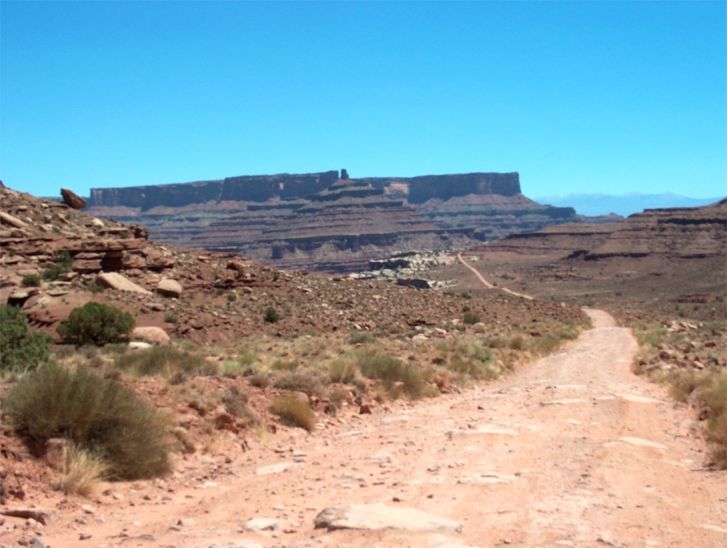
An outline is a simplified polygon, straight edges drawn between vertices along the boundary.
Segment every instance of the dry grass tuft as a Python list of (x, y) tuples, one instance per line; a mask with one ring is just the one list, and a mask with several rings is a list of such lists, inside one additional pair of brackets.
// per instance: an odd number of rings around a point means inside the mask
[(270, 408), (271, 412), (278, 416), (286, 423), (303, 428), (308, 431), (312, 431), (315, 427), (316, 423), (315, 413), (308, 404), (295, 396), (291, 394), (285, 394), (275, 398), (272, 402)]
[(357, 376), (358, 370), (355, 364), (346, 359), (341, 358), (336, 360), (335, 360), (329, 364), (329, 377), (331, 382), (338, 383), (344, 383), (344, 384), (353, 382)]
[(77, 494), (86, 497), (92, 495), (109, 472), (109, 465), (99, 457), (89, 451), (75, 445), (71, 444), (65, 449), (64, 470), (57, 486), (66, 494)]

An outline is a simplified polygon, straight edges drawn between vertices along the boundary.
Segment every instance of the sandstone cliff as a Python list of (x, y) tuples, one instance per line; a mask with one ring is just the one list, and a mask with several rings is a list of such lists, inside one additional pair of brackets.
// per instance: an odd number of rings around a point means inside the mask
[(345, 169), (340, 179), (337, 171), (308, 174), (233, 177), (222, 180), (181, 184), (92, 190), (89, 211), (97, 216), (141, 224), (148, 227), (154, 239), (179, 245), (237, 252), (250, 258), (283, 267), (343, 271), (363, 269), (369, 260), (407, 251), (458, 249), (516, 232), (534, 230), (556, 223), (575, 219), (574, 210), (541, 205), (521, 195), (518, 173), (478, 173), (397, 178), (372, 178), (350, 179)]

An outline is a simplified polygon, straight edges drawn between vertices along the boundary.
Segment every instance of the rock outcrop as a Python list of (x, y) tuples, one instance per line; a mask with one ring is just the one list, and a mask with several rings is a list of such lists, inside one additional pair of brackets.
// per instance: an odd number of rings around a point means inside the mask
[(87, 206), (86, 200), (82, 198), (75, 193), (69, 189), (61, 188), (61, 196), (64, 203), (70, 207), (74, 209), (83, 209)]
[(252, 259), (280, 267), (338, 271), (364, 270), (369, 260), (404, 252), (463, 248), (515, 232), (538, 229), (548, 225), (575, 219), (573, 209), (544, 206), (521, 195), (518, 173), (478, 173), (400, 178), (373, 178), (351, 179), (344, 168), (339, 179), (337, 171), (310, 174), (234, 177), (222, 180), (169, 185), (92, 190), (89, 212), (96, 216), (145, 225), (155, 239), (177, 245), (236, 252)]

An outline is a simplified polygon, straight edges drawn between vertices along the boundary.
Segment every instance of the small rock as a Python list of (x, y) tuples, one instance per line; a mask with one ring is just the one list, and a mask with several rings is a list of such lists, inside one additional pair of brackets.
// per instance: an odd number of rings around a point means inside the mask
[(262, 531), (272, 531), (276, 530), (280, 528), (280, 521), (276, 519), (270, 518), (253, 518), (255, 519), (248, 520), (245, 524), (246, 529), (257, 532)]
[(461, 525), (456, 521), (427, 513), (418, 509), (380, 504), (354, 504), (328, 508), (320, 512), (315, 519), (315, 528), (325, 528), (329, 530), (344, 529), (372, 530), (395, 529), (418, 532), (434, 531), (443, 532), (461, 532)]
[(0, 211), (0, 223), (6, 224), (12, 226), (16, 228), (23, 228), (27, 226), (25, 222), (7, 213)]
[(128, 346), (129, 350), (145, 350), (151, 348), (153, 345), (147, 342), (139, 341), (132, 341), (127, 344), (129, 345)]

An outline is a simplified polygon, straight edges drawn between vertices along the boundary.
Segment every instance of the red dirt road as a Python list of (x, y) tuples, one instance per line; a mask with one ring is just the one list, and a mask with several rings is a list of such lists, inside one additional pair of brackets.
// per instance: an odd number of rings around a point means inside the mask
[[(704, 445), (694, 433), (694, 422), (687, 409), (674, 404), (662, 388), (634, 375), (629, 368), (638, 346), (629, 329), (619, 328), (605, 312), (589, 310), (594, 326), (553, 355), (539, 360), (499, 380), (456, 395), (445, 396), (413, 405), (397, 404), (390, 412), (326, 423), (312, 436), (299, 431), (275, 435), (243, 453), (230, 434), (209, 452), (179, 463), (176, 474), (167, 481), (112, 485), (112, 492), (92, 504), (92, 513), (66, 512), (46, 528), (43, 538), (51, 546), (495, 546), (667, 546), (714, 547), (727, 545), (727, 473), (702, 470)], [(383, 503), (395, 508), (414, 508), (459, 522), (462, 532), (337, 530), (314, 529), (314, 519), (323, 508), (348, 503)], [(254, 532), (245, 527), (247, 520), (262, 517), (280, 521), (276, 531)], [(92, 535), (80, 542), (80, 534)]]

